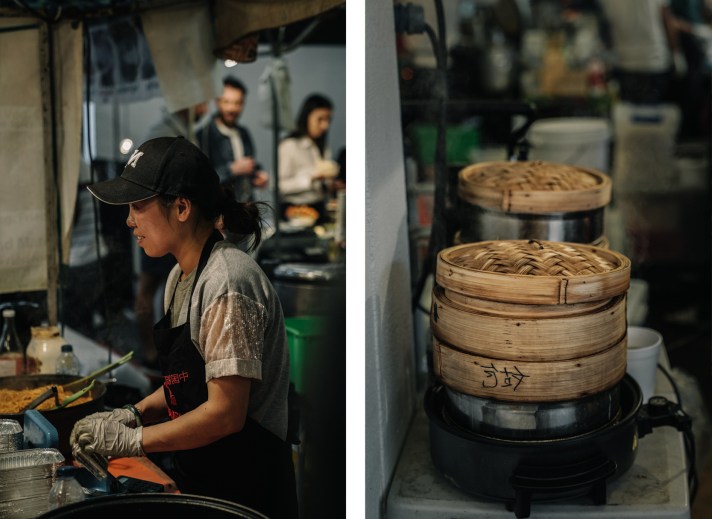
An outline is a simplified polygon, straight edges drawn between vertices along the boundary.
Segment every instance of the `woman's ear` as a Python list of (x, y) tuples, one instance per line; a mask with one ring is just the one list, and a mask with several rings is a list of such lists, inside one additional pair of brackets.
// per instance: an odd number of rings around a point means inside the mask
[(179, 221), (183, 222), (187, 221), (190, 215), (192, 208), (192, 204), (190, 200), (182, 197), (178, 197), (174, 203), (174, 207), (176, 210), (177, 217)]

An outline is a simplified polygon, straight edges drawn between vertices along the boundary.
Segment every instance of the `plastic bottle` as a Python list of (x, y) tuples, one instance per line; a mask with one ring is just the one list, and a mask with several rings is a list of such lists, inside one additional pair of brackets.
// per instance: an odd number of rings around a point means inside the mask
[(57, 360), (55, 370), (57, 374), (75, 375), (79, 375), (81, 366), (79, 360), (73, 351), (73, 346), (69, 344), (65, 344), (61, 346), (61, 352)]
[(75, 479), (74, 475), (77, 469), (71, 466), (63, 466), (58, 468), (55, 481), (51, 488), (48, 498), (48, 509), (52, 510), (65, 505), (76, 502), (84, 501), (86, 496), (82, 487), (79, 482)]
[(4, 321), (2, 333), (0, 337), (0, 376), (10, 376), (19, 375), (24, 373), (24, 349), (16, 330), (15, 323), (15, 309), (3, 309), (2, 314)]

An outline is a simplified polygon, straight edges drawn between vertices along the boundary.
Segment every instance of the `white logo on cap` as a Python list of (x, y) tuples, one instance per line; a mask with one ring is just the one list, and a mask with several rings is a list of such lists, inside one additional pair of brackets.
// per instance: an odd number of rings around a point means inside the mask
[(127, 163), (127, 166), (130, 166), (135, 168), (138, 161), (140, 157), (144, 155), (144, 153), (138, 150), (135, 150)]

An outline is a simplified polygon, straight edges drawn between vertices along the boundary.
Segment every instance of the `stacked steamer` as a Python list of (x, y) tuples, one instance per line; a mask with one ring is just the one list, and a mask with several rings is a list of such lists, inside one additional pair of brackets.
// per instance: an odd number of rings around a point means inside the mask
[(535, 439), (571, 436), (604, 426), (615, 419), (620, 407), (618, 386), (626, 370), (626, 294), (630, 279), (630, 262), (625, 256), (607, 249), (590, 245), (532, 240), (504, 240), (468, 243), (445, 249), (438, 254), (431, 310), (434, 372), (447, 391), (449, 412), (464, 426), (475, 432), (510, 439)]
[(611, 179), (603, 173), (593, 169), (564, 164), (540, 161), (519, 162), (491, 162), (476, 164), (465, 168), (459, 172), (458, 185), (461, 230), (457, 239), (460, 243), (500, 239), (533, 239), (593, 244), (599, 246), (608, 246), (604, 233), (604, 210), (611, 197)]

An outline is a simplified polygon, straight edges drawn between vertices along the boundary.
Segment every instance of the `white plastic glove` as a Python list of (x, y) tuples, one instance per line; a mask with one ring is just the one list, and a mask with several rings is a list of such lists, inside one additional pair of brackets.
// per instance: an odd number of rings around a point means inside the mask
[(85, 417), (87, 419), (108, 419), (119, 422), (132, 428), (136, 426), (136, 417), (133, 412), (125, 408), (116, 408), (111, 411), (94, 413)]
[(71, 446), (77, 443), (77, 432), (79, 423), (91, 420), (109, 420), (117, 422), (127, 426), (131, 428), (135, 428), (137, 424), (135, 414), (128, 409), (119, 408), (106, 412), (99, 412), (88, 415), (77, 422), (76, 423), (71, 432), (69, 442)]
[(131, 428), (115, 420), (103, 419), (91, 419), (87, 417), (77, 422), (70, 435), (70, 443), (73, 448), (75, 444), (88, 454), (97, 453), (106, 456), (121, 457), (144, 456), (142, 445), (143, 427)]

